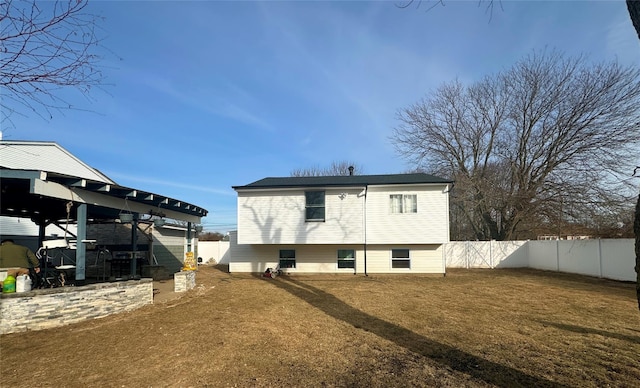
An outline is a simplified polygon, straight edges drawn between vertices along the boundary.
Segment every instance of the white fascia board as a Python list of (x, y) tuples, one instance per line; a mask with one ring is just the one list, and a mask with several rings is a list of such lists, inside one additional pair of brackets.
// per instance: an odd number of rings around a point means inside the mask
[(47, 173), (43, 171), (33, 170), (22, 170), (0, 169), (0, 178), (7, 178), (30, 179), (37, 179), (46, 180), (47, 176)]
[(251, 188), (235, 189), (236, 192), (241, 193), (264, 192), (272, 192), (285, 191), (300, 190), (304, 191), (313, 190), (329, 190), (352, 189), (364, 189), (367, 185), (338, 185), (334, 186), (330, 185), (331, 186), (295, 186), (281, 187), (255, 188)]
[(441, 186), (445, 188), (449, 187), (451, 183), (400, 183), (398, 184), (383, 184), (379, 185), (375, 184), (369, 185), (367, 186), (371, 189), (378, 188), (387, 188), (410, 187), (426, 187)]

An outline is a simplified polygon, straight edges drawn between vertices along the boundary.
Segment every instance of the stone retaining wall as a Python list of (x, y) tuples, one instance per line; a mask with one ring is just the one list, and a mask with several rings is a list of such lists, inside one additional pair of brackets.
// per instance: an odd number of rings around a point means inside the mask
[(174, 292), (184, 292), (194, 288), (196, 283), (196, 276), (195, 271), (188, 270), (190, 271), (184, 271), (178, 272), (174, 274)]
[(103, 317), (117, 313), (134, 310), (148, 304), (153, 304), (153, 279), (136, 280), (94, 284), (84, 286), (34, 290), (22, 293), (0, 294), (0, 334), (5, 334), (30, 330), (39, 330), (58, 327), (86, 320)]

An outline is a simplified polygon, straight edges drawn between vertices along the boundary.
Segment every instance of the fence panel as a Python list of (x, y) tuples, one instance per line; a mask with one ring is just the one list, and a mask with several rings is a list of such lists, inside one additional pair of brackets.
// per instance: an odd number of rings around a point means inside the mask
[(634, 244), (634, 239), (608, 239), (604, 240), (550, 240), (530, 241), (452, 242), (444, 244), (445, 261), (447, 268), (510, 268), (527, 267), (536, 269), (566, 272), (625, 281), (636, 281), (636, 275), (634, 268), (635, 263)]
[(228, 264), (230, 255), (229, 252), (229, 241), (198, 241), (198, 252), (199, 256), (203, 258), (203, 263), (210, 263), (214, 262), (218, 264)]
[(601, 240), (601, 247), (602, 265), (601, 276), (605, 278), (628, 281), (634, 281), (636, 274), (634, 270), (635, 262), (634, 246), (635, 242), (633, 239), (609, 239), (605, 240)]
[(528, 247), (528, 267), (536, 269), (557, 271), (559, 270), (558, 255), (558, 246), (557, 241), (550, 241), (543, 240), (539, 241), (529, 241), (527, 245)]
[(468, 241), (464, 242), (452, 242), (445, 244), (444, 250), (445, 254), (446, 264), (447, 268), (519, 268), (528, 266), (528, 259), (526, 251), (526, 241)]
[(558, 242), (559, 268), (560, 272), (574, 273), (591, 276), (600, 277), (600, 265), (599, 240), (562, 240)]
[(447, 268), (469, 268), (468, 265), (466, 251), (466, 242), (452, 242), (444, 244), (445, 264)]
[(528, 267), (528, 241), (492, 241), (492, 262), (494, 268), (524, 268)]

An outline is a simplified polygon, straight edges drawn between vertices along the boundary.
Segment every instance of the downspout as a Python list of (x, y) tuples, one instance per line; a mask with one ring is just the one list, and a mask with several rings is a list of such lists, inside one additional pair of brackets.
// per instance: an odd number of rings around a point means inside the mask
[(363, 204), (364, 210), (363, 214), (364, 228), (364, 242), (363, 246), (364, 252), (364, 272), (365, 276), (368, 276), (367, 267), (367, 221), (366, 217), (367, 207), (366, 209), (367, 192), (368, 186), (365, 186), (364, 191), (364, 200)]

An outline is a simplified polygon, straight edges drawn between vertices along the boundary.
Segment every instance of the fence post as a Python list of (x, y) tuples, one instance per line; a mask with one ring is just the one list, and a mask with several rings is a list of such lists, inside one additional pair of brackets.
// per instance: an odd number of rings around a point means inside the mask
[(493, 240), (489, 240), (489, 252), (490, 260), (489, 264), (491, 269), (494, 269), (493, 260), (493, 249), (492, 251), (493, 244)]
[(598, 252), (599, 270), (599, 277), (602, 278), (603, 276), (603, 272), (602, 253), (601, 240), (602, 239), (598, 238)]
[(558, 239), (556, 241), (556, 267), (557, 267), (556, 271), (559, 272), (560, 272), (560, 250), (559, 243), (560, 241), (559, 236)]
[(466, 265), (466, 269), (468, 269), (470, 268), (469, 261), (469, 246), (470, 242), (468, 240), (465, 244), (465, 253)]

